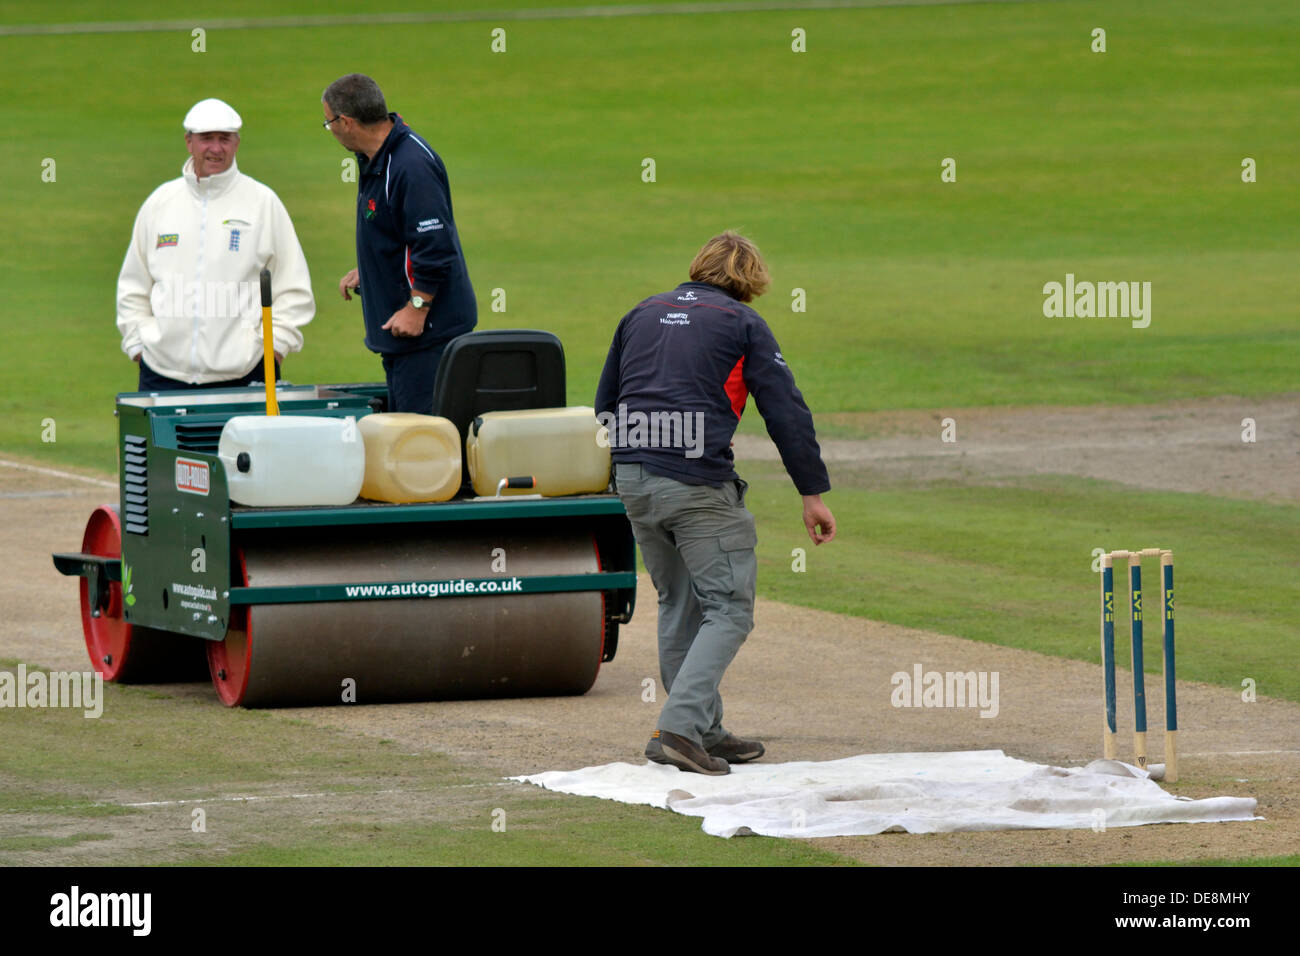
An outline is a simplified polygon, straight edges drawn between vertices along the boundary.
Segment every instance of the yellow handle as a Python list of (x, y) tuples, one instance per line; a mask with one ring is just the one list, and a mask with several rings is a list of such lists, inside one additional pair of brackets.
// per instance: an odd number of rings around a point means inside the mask
[(262, 312), (263, 363), (266, 397), (266, 415), (271, 416), (279, 414), (275, 388), (275, 360), (271, 313), (271, 280), (269, 269), (263, 269), (260, 276)]

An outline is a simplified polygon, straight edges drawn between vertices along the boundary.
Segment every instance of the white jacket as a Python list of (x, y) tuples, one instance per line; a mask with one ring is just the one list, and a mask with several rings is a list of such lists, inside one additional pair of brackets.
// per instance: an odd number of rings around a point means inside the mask
[(307, 263), (287, 211), (272, 189), (239, 172), (234, 160), (227, 171), (197, 180), (191, 158), (184, 164), (182, 177), (163, 184), (149, 196), (139, 211), (117, 285), (117, 320), (124, 352), (133, 359), (138, 353), (153, 370), (168, 378), (198, 384), (235, 379), (250, 373), (262, 356), (260, 270), (266, 266), (272, 272), (274, 349), (283, 355), (303, 348), (302, 327), (314, 317), (314, 302)]

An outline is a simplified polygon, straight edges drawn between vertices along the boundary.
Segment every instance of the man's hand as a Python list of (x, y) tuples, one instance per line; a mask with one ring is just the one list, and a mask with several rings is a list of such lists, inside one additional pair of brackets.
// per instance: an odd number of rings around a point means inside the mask
[(339, 289), (341, 295), (344, 300), (351, 300), (350, 290), (355, 289), (359, 287), (359, 269), (353, 268), (340, 280)]
[(816, 546), (830, 541), (836, 536), (836, 526), (834, 517), (830, 510), (822, 501), (820, 495), (803, 496), (803, 521), (810, 537)]
[(418, 337), (423, 333), (428, 312), (427, 309), (416, 309), (408, 304), (393, 314), (390, 318), (381, 328), (390, 332), (395, 338), (409, 338)]

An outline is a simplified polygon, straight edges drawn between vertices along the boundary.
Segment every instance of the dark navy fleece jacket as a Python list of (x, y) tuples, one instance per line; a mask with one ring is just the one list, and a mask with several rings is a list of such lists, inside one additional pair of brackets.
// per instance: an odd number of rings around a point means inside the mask
[[(367, 347), (378, 353), (406, 352), (434, 346), (476, 327), (477, 307), (453, 217), (447, 173), (439, 156), (394, 113), (389, 114), (395, 126), (371, 160), (357, 153), (359, 171), (356, 228), (356, 245)], [(380, 328), (410, 300), (412, 288), (434, 295), (421, 337), (399, 338)]]
[(616, 329), (594, 400), (599, 419), (610, 427), (611, 450), (615, 463), (640, 463), (650, 472), (687, 483), (718, 486), (737, 477), (730, 445), (748, 392), (752, 397), (800, 495), (822, 494), (830, 489), (828, 474), (820, 455), (812, 418), (770, 328), (757, 312), (708, 283), (686, 282), (671, 291), (645, 299), (623, 317)]

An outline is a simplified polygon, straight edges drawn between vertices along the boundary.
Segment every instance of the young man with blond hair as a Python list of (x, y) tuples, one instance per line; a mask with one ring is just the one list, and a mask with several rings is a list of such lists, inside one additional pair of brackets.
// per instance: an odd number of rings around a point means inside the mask
[(735, 472), (730, 442), (750, 394), (803, 501), (803, 522), (815, 545), (835, 538), (835, 519), (820, 497), (831, 488), (808, 410), (769, 326), (747, 303), (763, 293), (771, 282), (759, 249), (747, 239), (729, 230), (707, 242), (690, 265), (690, 281), (638, 303), (619, 323), (597, 388), (596, 411), (608, 423), (617, 487), (658, 594), (658, 633), (661, 680), (669, 695), (645, 754), (649, 760), (715, 776), (765, 753), (761, 742), (739, 738), (725, 729), (718, 687), (725, 671), (752, 628), (757, 566), (754, 518), (743, 505), (747, 485)]

